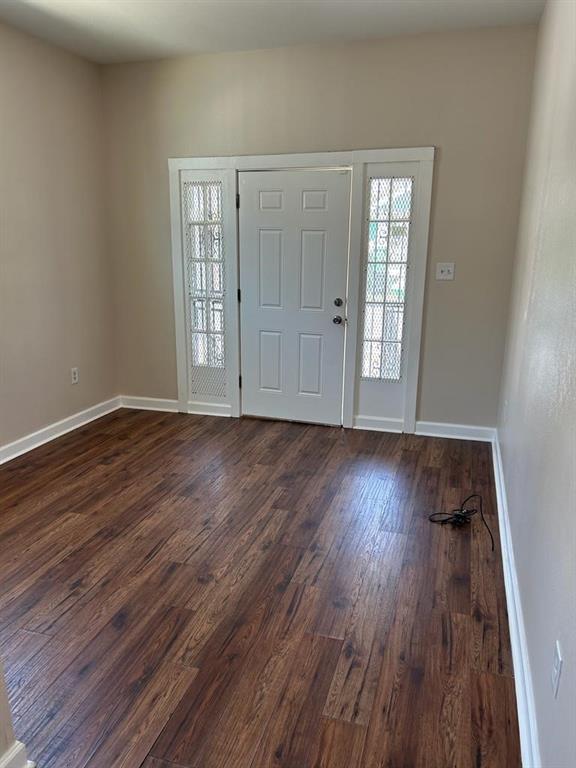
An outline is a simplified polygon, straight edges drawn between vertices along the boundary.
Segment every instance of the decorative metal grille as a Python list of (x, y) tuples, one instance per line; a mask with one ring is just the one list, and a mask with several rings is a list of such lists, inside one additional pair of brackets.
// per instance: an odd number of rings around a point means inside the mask
[(225, 288), (225, 272), (222, 221), (222, 184), (218, 182), (184, 182), (182, 189), (187, 297), (187, 310), (190, 377), (190, 394), (203, 394), (226, 396), (225, 356), (225, 315), (224, 310)]
[(362, 360), (362, 378), (397, 381), (401, 379), (409, 243), (412, 202), (413, 179), (409, 177), (379, 177), (370, 179), (365, 270), (365, 291)]

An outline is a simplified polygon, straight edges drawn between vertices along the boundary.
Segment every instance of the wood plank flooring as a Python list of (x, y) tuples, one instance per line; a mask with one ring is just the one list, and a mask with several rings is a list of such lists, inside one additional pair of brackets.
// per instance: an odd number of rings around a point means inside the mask
[[(254, 420), (238, 420), (122, 410), (0, 467), (0, 657), (4, 662), (17, 733), (40, 768), (509, 768), (520, 765), (516, 708), (489, 444)], [(482, 493), (497, 545), (495, 554), (479, 520), (463, 531), (429, 524), (428, 512), (452, 507), (473, 490)]]

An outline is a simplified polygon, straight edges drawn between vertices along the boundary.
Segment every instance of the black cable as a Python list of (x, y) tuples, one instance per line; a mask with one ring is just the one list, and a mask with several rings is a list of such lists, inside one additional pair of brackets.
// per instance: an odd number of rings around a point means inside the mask
[[(460, 507), (450, 512), (436, 512), (429, 515), (429, 521), (436, 523), (444, 524), (448, 523), (456, 527), (460, 527), (470, 523), (473, 516), (479, 512), (483, 523), (489, 533), (493, 552), (495, 548), (494, 537), (484, 515), (483, 508), (483, 502), (481, 494), (473, 493), (464, 499), (461, 503)], [(479, 499), (479, 509), (474, 508), (466, 509), (466, 504), (473, 498)]]

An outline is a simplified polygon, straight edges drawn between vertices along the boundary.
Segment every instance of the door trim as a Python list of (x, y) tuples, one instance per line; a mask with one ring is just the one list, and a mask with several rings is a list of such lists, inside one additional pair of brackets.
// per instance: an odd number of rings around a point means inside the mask
[[(243, 171), (338, 168), (349, 168), (352, 172), (347, 299), (347, 321), (344, 360), (342, 422), (344, 427), (354, 427), (358, 362), (361, 276), (364, 232), (364, 188), (367, 165), (392, 162), (417, 163), (416, 199), (418, 207), (415, 223), (412, 256), (413, 282), (413, 312), (407, 337), (406, 392), (402, 431), (415, 432), (420, 354), (434, 155), (434, 147), (414, 148), (380, 149), (311, 153), (215, 157), (169, 158), (169, 170), (176, 356), (177, 360), (179, 411), (201, 413), (203, 403), (188, 403), (188, 373), (184, 295), (181, 205), (181, 176), (183, 172), (194, 171), (221, 176), (230, 191), (238, 192), (238, 172)], [(239, 251), (238, 230), (239, 220), (234, 194), (227, 194), (224, 213), (229, 241), (230, 267), (227, 272), (227, 291), (229, 296), (236, 296), (239, 286)], [(229, 319), (231, 330), (226, 362), (236, 378), (240, 371), (240, 342), (239, 309)], [(234, 416), (241, 415), (239, 391), (229, 394), (229, 402), (222, 405), (221, 412)]]

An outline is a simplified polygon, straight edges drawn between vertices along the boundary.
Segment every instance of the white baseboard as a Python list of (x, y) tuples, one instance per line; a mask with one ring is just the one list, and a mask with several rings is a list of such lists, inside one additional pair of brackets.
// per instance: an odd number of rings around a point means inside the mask
[[(172, 399), (149, 398), (134, 396), (128, 396), (122, 395), (120, 399), (122, 407), (144, 410), (149, 410), (171, 412), (179, 412), (179, 401)], [(186, 413), (193, 414), (230, 417), (232, 412), (232, 408), (229, 404), (205, 402), (188, 402), (186, 408)]]
[(497, 431), (495, 430), (492, 446), (501, 545), (505, 586), (512, 653), (523, 768), (541, 768), (541, 762), (533, 687), (520, 594), (516, 570), (501, 452)]
[(54, 423), (10, 443), (0, 446), (0, 464), (4, 463), (88, 423), (121, 407), (121, 397), (115, 397), (84, 410), (62, 420)]
[[(109, 413), (123, 407), (133, 409), (172, 412), (178, 412), (179, 404), (177, 400), (122, 395), (98, 404), (64, 419), (47, 426), (13, 442), (0, 446), (0, 465), (11, 460)], [(214, 403), (188, 403), (187, 413), (220, 416), (232, 416), (231, 405)]]
[(416, 435), (481, 441), (488, 442), (493, 442), (496, 431), (495, 428), (471, 425), (466, 425), (438, 422), (416, 421)]
[(173, 412), (178, 412), (178, 401), (170, 399), (151, 398), (134, 396), (126, 396), (122, 395), (120, 398), (121, 403), (121, 407), (133, 409), (146, 410)]
[(232, 414), (232, 405), (221, 403), (199, 402), (189, 402), (187, 405), (187, 411), (189, 414), (193, 414), (217, 416), (230, 417)]
[(358, 415), (353, 418), (353, 428), (366, 430), (392, 432), (399, 433), (403, 432), (403, 420), (390, 418), (373, 417), (361, 415)]
[(0, 756), (0, 768), (34, 768), (35, 764), (27, 760), (27, 755), (25, 745), (16, 740), (9, 750)]
[[(491, 427), (435, 422), (417, 421), (415, 431), (416, 435), (492, 442), (495, 434), (495, 429)], [(358, 429), (393, 432), (398, 433), (403, 431), (403, 419), (374, 417), (362, 415), (356, 415), (353, 420), (353, 428)]]

